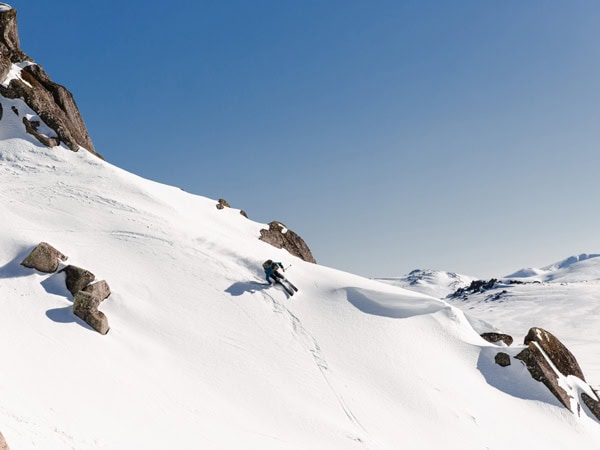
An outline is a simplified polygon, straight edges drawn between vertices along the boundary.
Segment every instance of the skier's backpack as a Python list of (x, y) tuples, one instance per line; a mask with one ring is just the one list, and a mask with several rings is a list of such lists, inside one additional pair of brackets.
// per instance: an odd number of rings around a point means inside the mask
[(266, 260), (262, 265), (263, 269), (267, 270), (267, 269), (271, 267), (273, 263), (273, 261), (269, 259), (270, 260)]

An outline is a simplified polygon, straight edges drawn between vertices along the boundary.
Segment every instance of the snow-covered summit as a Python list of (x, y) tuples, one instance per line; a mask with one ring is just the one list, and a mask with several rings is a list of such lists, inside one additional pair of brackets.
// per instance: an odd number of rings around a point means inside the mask
[(13, 9), (14, 8), (10, 5), (6, 3), (0, 3), (0, 12), (7, 11), (9, 11)]
[(523, 281), (558, 282), (575, 282), (596, 280), (600, 279), (600, 254), (588, 254), (584, 253), (577, 256), (572, 256), (560, 261), (541, 268), (530, 268), (522, 269), (507, 276), (504, 278), (519, 279), (523, 279)]

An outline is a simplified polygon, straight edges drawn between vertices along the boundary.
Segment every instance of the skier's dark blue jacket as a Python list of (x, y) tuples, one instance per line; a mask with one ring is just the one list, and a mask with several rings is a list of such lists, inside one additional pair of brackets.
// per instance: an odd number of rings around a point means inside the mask
[(273, 262), (271, 265), (265, 268), (264, 269), (266, 275), (266, 279), (269, 283), (270, 285), (271, 281), (270, 276), (276, 269), (277, 271), (278, 265), (281, 269), (285, 269), (281, 262)]

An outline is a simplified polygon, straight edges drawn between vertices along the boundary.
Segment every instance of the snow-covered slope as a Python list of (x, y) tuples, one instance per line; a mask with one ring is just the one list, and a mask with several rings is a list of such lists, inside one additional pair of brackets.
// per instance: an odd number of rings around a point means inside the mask
[(477, 278), (451, 272), (416, 269), (405, 276), (394, 278), (376, 278), (381, 282), (429, 295), (436, 298), (444, 298), (458, 289), (467, 286)]
[[(5, 112), (0, 135), (0, 326), (3, 370), (0, 375), (0, 428), (12, 449), (401, 449), (504, 449), (517, 443), (527, 448), (594, 449), (600, 442), (600, 425), (584, 412), (580, 417), (570, 413), (518, 363), (504, 369), (492, 363), (497, 348), (481, 339), (460, 310), (432, 297), (299, 260), (258, 240), (261, 225), (246, 219), (233, 209), (217, 210), (215, 201), (139, 178), (83, 152), (43, 148), (21, 133), (21, 124), (10, 116), (10, 101), (1, 99)], [(19, 263), (38, 242), (45, 240), (69, 256), (69, 263), (85, 268), (109, 282), (113, 293), (99, 308), (107, 315), (112, 330), (104, 337), (71, 314), (72, 298), (64, 286), (63, 274), (45, 275), (22, 267)], [(301, 291), (289, 300), (283, 291), (263, 285), (260, 263), (269, 257), (291, 265), (287, 273)]]
[(544, 267), (539, 269), (535, 268), (526, 268), (509, 275), (505, 278), (521, 279), (524, 281), (565, 282), (574, 282), (600, 280), (600, 254), (581, 254), (577, 256), (572, 256), (561, 261)]

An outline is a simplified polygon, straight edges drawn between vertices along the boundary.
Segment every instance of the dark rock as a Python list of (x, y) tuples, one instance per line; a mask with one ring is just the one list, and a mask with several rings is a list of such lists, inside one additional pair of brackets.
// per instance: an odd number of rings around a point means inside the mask
[(230, 208), (230, 207), (229, 203), (225, 200), (223, 199), (219, 199), (217, 204), (216, 207), (221, 210), (225, 208), (225, 207)]
[(482, 338), (491, 343), (496, 343), (500, 341), (504, 342), (507, 346), (509, 346), (513, 343), (513, 339), (510, 335), (499, 333), (492, 332), (482, 333), (481, 336)]
[(307, 262), (316, 263), (316, 262), (309, 248), (303, 239), (294, 232), (290, 230), (283, 224), (276, 221), (274, 221), (269, 224), (269, 230), (264, 229), (260, 230), (260, 238), (261, 240), (270, 244), (277, 248), (283, 248), (291, 254), (300, 258)]
[(530, 329), (524, 341), (525, 345), (536, 342), (547, 355), (562, 375), (566, 376), (573, 375), (585, 381), (584, 375), (574, 355), (553, 335), (549, 332), (540, 328), (535, 327)]
[[(71, 93), (64, 87), (53, 82), (40, 66), (33, 63), (21, 70), (21, 79), (13, 79), (7, 87), (0, 85), (0, 94), (7, 98), (21, 98), (37, 114), (44, 123), (54, 130), (60, 141), (65, 143), (71, 150), (76, 151), (82, 146), (92, 153), (100, 157), (95, 150), (82, 118)], [(17, 29), (16, 10), (12, 8), (5, 11), (0, 11), (0, 77), (5, 78), (13, 63), (33, 62), (21, 49)]]
[(247, 213), (243, 210), (240, 210), (240, 214), (246, 218), (248, 218), (248, 217)]
[(457, 289), (454, 293), (447, 297), (454, 298), (466, 298), (466, 294), (482, 293), (488, 290), (494, 289), (498, 283), (498, 279), (494, 278), (488, 280), (473, 280), (469, 286), (467, 287)]
[(74, 296), (80, 291), (84, 289), (89, 284), (95, 280), (95, 275), (87, 270), (72, 265), (68, 265), (60, 271), (66, 273), (66, 284), (67, 288)]
[(596, 418), (596, 419), (600, 420), (600, 401), (591, 397), (585, 393), (581, 393), (581, 397), (584, 403), (589, 409)]
[(11, 106), (12, 111), (16, 114), (15, 115), (19, 116), (19, 112), (17, 108), (15, 106)]
[(57, 137), (49, 137), (45, 135), (38, 132), (38, 128), (40, 125), (40, 121), (31, 121), (24, 117), (23, 118), (23, 123), (25, 126), (26, 132), (32, 135), (40, 142), (48, 147), (56, 147), (61, 143)]
[(511, 365), (510, 357), (507, 353), (500, 352), (496, 354), (495, 359), (495, 363), (503, 367), (505, 367)]
[(24, 267), (35, 269), (41, 272), (48, 273), (52, 273), (57, 270), (60, 262), (67, 260), (67, 257), (47, 243), (41, 242), (21, 263)]
[(0, 433), (0, 450), (10, 450), (10, 449), (2, 433)]
[(75, 294), (73, 305), (73, 313), (91, 326), (95, 330), (104, 335), (109, 331), (108, 321), (105, 315), (100, 311), (98, 311), (98, 307), (101, 301), (98, 296), (91, 292), (80, 291)]
[(82, 291), (90, 293), (95, 296), (101, 301), (103, 301), (110, 296), (111, 293), (109, 285), (106, 281), (102, 280), (95, 283), (87, 285)]
[(531, 375), (534, 379), (543, 383), (565, 407), (571, 410), (571, 401), (572, 397), (559, 385), (559, 376), (553, 369), (547, 360), (545, 354), (535, 342), (530, 342), (527, 348), (519, 353), (516, 358), (524, 362)]

